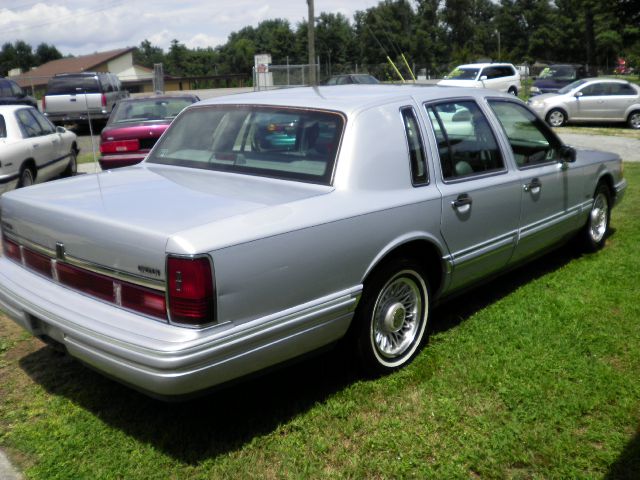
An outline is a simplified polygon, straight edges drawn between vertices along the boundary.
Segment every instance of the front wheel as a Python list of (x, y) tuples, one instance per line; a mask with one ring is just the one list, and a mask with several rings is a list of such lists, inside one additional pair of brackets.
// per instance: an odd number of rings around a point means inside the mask
[(547, 114), (546, 119), (547, 123), (553, 127), (559, 127), (563, 126), (566, 122), (566, 116), (565, 112), (559, 109), (553, 109)]
[(398, 369), (411, 362), (422, 345), (426, 329), (430, 302), (428, 282), (422, 268), (410, 259), (401, 259), (382, 265), (365, 283), (362, 299), (356, 311), (356, 346), (360, 362), (367, 374), (384, 374)]

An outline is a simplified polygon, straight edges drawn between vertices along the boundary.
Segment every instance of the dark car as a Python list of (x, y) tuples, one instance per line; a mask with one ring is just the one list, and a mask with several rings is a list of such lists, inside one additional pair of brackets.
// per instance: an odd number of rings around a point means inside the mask
[(37, 108), (37, 103), (36, 99), (25, 94), (23, 90), (12, 80), (4, 78), (0, 78), (0, 105), (10, 105), (17, 104), (28, 105)]
[(148, 97), (128, 98), (119, 102), (113, 110), (105, 127), (102, 131), (100, 148), (101, 156), (99, 160), (102, 169), (111, 169), (136, 164), (143, 160), (147, 154), (175, 117), (186, 107), (200, 100), (196, 95), (156, 95)]
[(336, 75), (331, 77), (323, 82), (322, 81), (322, 85), (335, 85), (358, 84), (378, 84), (381, 82), (371, 75), (367, 74), (345, 74), (343, 75)]
[(534, 82), (531, 88), (531, 96), (548, 93), (556, 93), (562, 88), (579, 79), (588, 77), (588, 70), (584, 65), (564, 64), (556, 64), (545, 68)]

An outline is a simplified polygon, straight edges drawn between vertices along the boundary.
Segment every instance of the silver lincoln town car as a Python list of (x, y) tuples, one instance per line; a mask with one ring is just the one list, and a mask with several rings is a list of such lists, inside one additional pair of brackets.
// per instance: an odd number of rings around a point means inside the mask
[(346, 338), (367, 373), (385, 373), (407, 365), (423, 345), (431, 306), (454, 293), (568, 239), (590, 251), (602, 248), (608, 233), (611, 208), (622, 198), (626, 186), (620, 158), (615, 154), (577, 150), (566, 145), (519, 99), (495, 91), (449, 87), (356, 85), (282, 90), (229, 96), (197, 103), (182, 112), (141, 165), (71, 178), (7, 193), (1, 198), (3, 256), (0, 260), (0, 307), (33, 335), (62, 345), (73, 356), (109, 376), (156, 397), (167, 398), (185, 396), (271, 366)]

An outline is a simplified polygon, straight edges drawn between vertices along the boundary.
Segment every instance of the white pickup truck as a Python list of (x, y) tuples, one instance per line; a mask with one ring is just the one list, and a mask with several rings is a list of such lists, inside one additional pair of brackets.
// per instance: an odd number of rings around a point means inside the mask
[(117, 101), (130, 95), (123, 89), (116, 74), (100, 72), (83, 72), (81, 73), (68, 73), (56, 75), (49, 80), (46, 94), (43, 98), (43, 112), (51, 121), (57, 124), (73, 123), (90, 119), (94, 121), (106, 121)]

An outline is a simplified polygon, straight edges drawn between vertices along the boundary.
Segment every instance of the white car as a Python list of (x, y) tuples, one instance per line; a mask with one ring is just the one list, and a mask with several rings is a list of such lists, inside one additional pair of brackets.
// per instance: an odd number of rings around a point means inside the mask
[(477, 63), (473, 64), (467, 64), (458, 66), (442, 80), (437, 85), (482, 88), (488, 88), (511, 94), (516, 97), (521, 88), (520, 75), (517, 70), (512, 64), (506, 63)]
[(77, 165), (76, 161), (78, 150), (75, 134), (61, 127), (56, 127), (34, 107), (21, 105), (0, 106), (0, 193), (17, 188), (43, 182), (58, 176), (70, 176), (76, 173)]

